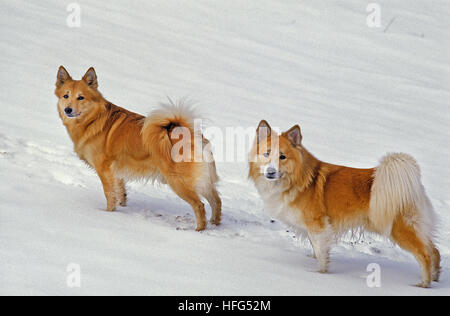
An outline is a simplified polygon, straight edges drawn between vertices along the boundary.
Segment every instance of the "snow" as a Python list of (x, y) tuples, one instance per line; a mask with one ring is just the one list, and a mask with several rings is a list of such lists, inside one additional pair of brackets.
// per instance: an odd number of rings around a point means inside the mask
[[(447, 228), (450, 223), (450, 169), (447, 164), (450, 153), (450, 68), (449, 51), (450, 3), (446, 0), (420, 0), (378, 1), (382, 10), (382, 28), (369, 28), (366, 24), (366, 3), (359, 0), (337, 1), (292, 0), (212, 1), (159, 0), (147, 1), (78, 1), (81, 7), (81, 28), (69, 28), (66, 24), (68, 2), (52, 0), (37, 1), (1, 1), (0, 8), (0, 93), (0, 294), (48, 295), (117, 294), (182, 295), (450, 295), (450, 233)], [(62, 63), (74, 78), (80, 78), (90, 66), (95, 66), (99, 78), (100, 90), (111, 102), (143, 114), (148, 113), (161, 101), (186, 97), (194, 102), (208, 120), (207, 126), (254, 128), (262, 118), (283, 129), (300, 123), (306, 147), (322, 160), (357, 167), (373, 167), (386, 152), (401, 151), (413, 155), (421, 166), (425, 186), (439, 217), (438, 244), (443, 256), (443, 279), (428, 290), (413, 287), (420, 279), (419, 268), (413, 257), (392, 244), (371, 236), (343, 240), (333, 249), (330, 275), (319, 275), (308, 244), (296, 238), (289, 228), (266, 214), (254, 187), (247, 179), (247, 163), (219, 162), (220, 190), (224, 205), (223, 225), (200, 233), (194, 231), (195, 220), (191, 209), (166, 187), (140, 183), (129, 184), (130, 204), (114, 213), (105, 213), (105, 202), (98, 177), (74, 155), (71, 142), (56, 113), (56, 99), (53, 93), (57, 68)], [(369, 288), (366, 282), (370, 262), (381, 265), (382, 288)], [(81, 288), (69, 288), (66, 282), (70, 262), (81, 267)], [(211, 139), (216, 149), (230, 144), (218, 139)]]

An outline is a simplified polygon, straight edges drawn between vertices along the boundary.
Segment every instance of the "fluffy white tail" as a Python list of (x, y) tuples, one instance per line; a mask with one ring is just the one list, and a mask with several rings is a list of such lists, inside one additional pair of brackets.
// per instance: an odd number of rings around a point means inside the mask
[(381, 160), (380, 164), (376, 169), (371, 193), (369, 217), (372, 226), (381, 234), (390, 234), (392, 229), (392, 225), (397, 216), (401, 214), (410, 219), (410, 223), (414, 225), (418, 231), (430, 237), (434, 219), (433, 210), (424, 188), (421, 182), (421, 173), (418, 165), (414, 158), (406, 154), (400, 153), (393, 153), (386, 156)]
[[(194, 120), (201, 117), (192, 108), (181, 103), (175, 105), (171, 100), (169, 104), (161, 104), (161, 106), (149, 114), (145, 121), (141, 132), (144, 146), (147, 146), (149, 151), (159, 159), (165, 160), (170, 165), (172, 165), (172, 172), (176, 173), (178, 166), (184, 172), (183, 164), (196, 162), (195, 167), (200, 169), (197, 174), (198, 180), (197, 192), (201, 194), (210, 194), (211, 189), (218, 180), (213, 154), (210, 147), (209, 141), (203, 137), (201, 128), (195, 128), (194, 124)], [(183, 160), (184, 156), (178, 157), (174, 157), (172, 151), (174, 144), (180, 140), (172, 139), (170, 135), (174, 129), (180, 127), (188, 129), (191, 139), (188, 147), (191, 151), (186, 160)], [(178, 164), (179, 161), (180, 157), (182, 163)]]
[(150, 113), (150, 114), (145, 120), (142, 130), (143, 143), (149, 147), (151, 153), (156, 146), (159, 150), (153, 154), (158, 154), (160, 159), (164, 159), (167, 161), (172, 161), (172, 151), (173, 143), (178, 140), (171, 140), (170, 133), (176, 128), (185, 128), (189, 129), (192, 143), (194, 140), (194, 122), (195, 114), (191, 108), (182, 105), (166, 104), (162, 104), (159, 108)]

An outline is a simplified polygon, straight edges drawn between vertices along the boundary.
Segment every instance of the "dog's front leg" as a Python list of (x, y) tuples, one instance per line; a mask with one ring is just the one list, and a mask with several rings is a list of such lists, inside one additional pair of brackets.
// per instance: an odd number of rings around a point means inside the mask
[(333, 234), (331, 226), (328, 223), (323, 230), (317, 231), (311, 231), (307, 234), (309, 234), (309, 238), (319, 265), (319, 273), (328, 273), (329, 269), (330, 258), (329, 254), (330, 250), (333, 240)]
[(103, 163), (96, 167), (97, 173), (99, 176), (103, 186), (104, 192), (107, 202), (107, 206), (106, 210), (111, 212), (115, 210), (117, 201), (115, 187), (115, 180), (114, 175), (111, 164), (107, 163)]
[[(307, 256), (313, 259), (317, 259), (317, 258), (314, 247), (311, 248), (313, 248), (312, 250), (312, 254), (311, 254)], [(311, 246), (312, 244), (311, 238), (308, 238), (310, 242)]]
[(127, 204), (127, 195), (125, 183), (124, 179), (117, 179), (116, 177), (115, 182), (115, 190), (116, 194), (117, 202), (120, 206), (126, 206)]

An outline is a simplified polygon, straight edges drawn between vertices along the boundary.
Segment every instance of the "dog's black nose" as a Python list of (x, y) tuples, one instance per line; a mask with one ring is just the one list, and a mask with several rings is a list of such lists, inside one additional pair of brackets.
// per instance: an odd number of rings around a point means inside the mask
[(270, 168), (267, 168), (266, 173), (269, 176), (275, 176), (277, 172), (278, 171), (274, 168), (272, 167), (268, 167)]
[(64, 109), (66, 110), (64, 110), (66, 114), (71, 114), (73, 112), (72, 108), (68, 107), (66, 108)]

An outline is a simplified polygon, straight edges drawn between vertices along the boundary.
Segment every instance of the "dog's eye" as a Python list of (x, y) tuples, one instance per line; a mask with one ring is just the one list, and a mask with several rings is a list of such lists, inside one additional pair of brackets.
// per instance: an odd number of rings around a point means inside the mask
[(266, 152), (268, 153), (264, 153), (263, 155), (266, 159), (267, 158), (270, 156), (270, 153)]
[(67, 94), (63, 96), (66, 100), (69, 96)]
[(284, 155), (280, 155), (280, 160), (285, 160), (287, 157)]
[(80, 96), (76, 99), (79, 100), (83, 100), (85, 98), (82, 96)]

